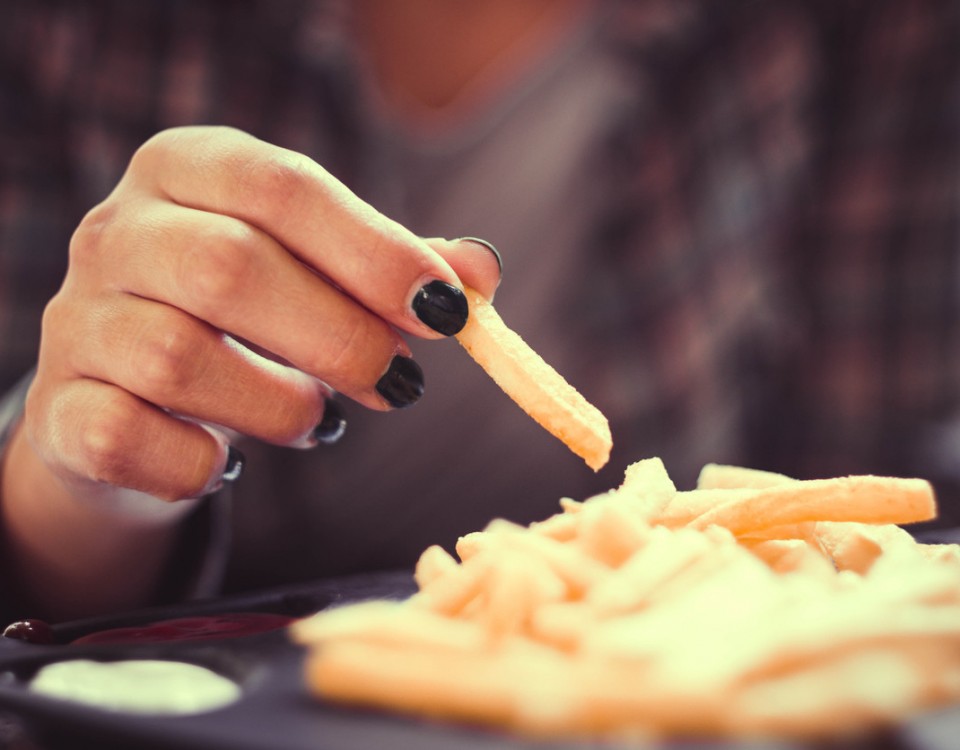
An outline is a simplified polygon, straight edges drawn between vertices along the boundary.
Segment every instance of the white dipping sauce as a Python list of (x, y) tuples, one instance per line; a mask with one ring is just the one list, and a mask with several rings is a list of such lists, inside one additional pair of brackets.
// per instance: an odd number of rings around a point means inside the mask
[(40, 669), (28, 686), (30, 690), (45, 695), (116, 711), (149, 714), (186, 714), (207, 711), (230, 704), (240, 696), (240, 688), (236, 683), (208, 669), (189, 663), (160, 660), (128, 660), (108, 662), (79, 659), (50, 664)]

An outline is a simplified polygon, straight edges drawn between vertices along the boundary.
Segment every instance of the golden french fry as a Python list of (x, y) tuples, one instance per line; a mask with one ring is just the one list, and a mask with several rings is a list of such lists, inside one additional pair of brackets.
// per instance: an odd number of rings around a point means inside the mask
[(731, 733), (742, 731), (773, 733), (783, 736), (810, 736), (812, 725), (818, 735), (848, 735), (858, 730), (891, 724), (899, 716), (903, 705), (923, 706), (928, 703), (926, 694), (929, 681), (923, 667), (901, 651), (886, 647), (877, 647), (833, 655), (829, 660), (821, 660), (784, 674), (757, 682), (734, 694), (725, 718)]
[(819, 545), (816, 533), (818, 526), (818, 522), (801, 522), (767, 527), (762, 529), (751, 529), (737, 536), (743, 540), (751, 542), (757, 542), (769, 540), (786, 540), (797, 539), (813, 545)]
[(460, 612), (481, 592), (488, 570), (494, 563), (493, 556), (480, 554), (471, 560), (469, 565), (463, 564), (448, 574), (435, 580), (428, 586), (419, 590), (410, 600), (412, 605), (434, 612), (452, 616)]
[(505, 324), (488, 300), (474, 290), (466, 288), (470, 314), (466, 325), (456, 336), (457, 340), (508, 396), (544, 428), (564, 443), (596, 471), (607, 463), (612, 445), (612, 439), (607, 419)]
[(742, 544), (777, 573), (800, 573), (813, 576), (831, 576), (835, 571), (832, 560), (818, 547), (800, 539), (771, 539), (753, 542), (741, 540)]
[(568, 541), (573, 539), (577, 536), (581, 520), (578, 506), (578, 511), (571, 513), (562, 513), (556, 514), (542, 521), (531, 524), (531, 531), (538, 534), (552, 538), (558, 541)]
[(821, 548), (830, 556), (838, 570), (851, 570), (860, 574), (866, 574), (874, 562), (886, 551), (890, 551), (896, 548), (913, 547), (917, 544), (910, 534), (897, 526), (890, 524), (873, 525), (854, 522), (832, 522), (825, 521), (816, 523), (816, 536)]
[(622, 503), (607, 502), (605, 503), (587, 504), (582, 512), (565, 518), (573, 518), (577, 520), (576, 544), (590, 557), (613, 567), (619, 566), (644, 545), (651, 534), (651, 527), (631, 508)]
[[(636, 662), (657, 685), (667, 685), (693, 693), (723, 691), (733, 684), (759, 642), (756, 623), (778, 619), (791, 600), (779, 583), (780, 579), (750, 553), (734, 545), (722, 545), (719, 558), (706, 557), (657, 584), (642, 608), (598, 619), (580, 638), (579, 651), (600, 658)], [(732, 598), (731, 591), (750, 590), (750, 597)]]
[(413, 607), (406, 603), (387, 601), (368, 601), (335, 608), (295, 622), (290, 630), (293, 640), (303, 645), (315, 645), (348, 640), (387, 647), (417, 645), (443, 651), (474, 651), (484, 647), (488, 636), (482, 628), (468, 621), (443, 617), (431, 612)]
[(584, 601), (590, 604), (600, 615), (621, 614), (632, 612), (661, 597), (674, 580), (697, 568), (703, 562), (709, 567), (717, 564), (719, 557), (716, 553), (719, 545), (704, 535), (685, 530), (673, 531), (662, 528), (651, 529), (645, 545), (621, 566), (598, 581), (584, 596)]
[(484, 609), (479, 615), (492, 638), (501, 638), (506, 635), (525, 632), (528, 628), (534, 612), (545, 603), (564, 600), (567, 592), (567, 584), (559, 578), (545, 561), (526, 552), (508, 551), (500, 556), (497, 567), (492, 570), (487, 583)]
[(940, 563), (960, 567), (960, 547), (956, 544), (918, 544), (918, 552), (926, 559)]
[(731, 465), (708, 463), (702, 468), (697, 481), (697, 489), (728, 489), (749, 488), (758, 489), (790, 483), (796, 480), (783, 474), (762, 470)]
[(430, 647), (398, 647), (348, 641), (339, 641), (326, 644), (309, 655), (306, 664), (306, 681), (311, 688), (327, 698), (359, 706), (388, 708), (439, 718), (509, 724), (513, 711), (509, 672), (482, 650), (445, 653), (441, 661)]
[(699, 489), (688, 491), (679, 491), (675, 493), (661, 510), (652, 520), (657, 523), (676, 528), (685, 526), (694, 520), (720, 507), (736, 500), (744, 500), (753, 496), (755, 490), (742, 488), (715, 488), (713, 489)]
[(538, 641), (564, 651), (574, 651), (579, 645), (581, 640), (596, 622), (596, 614), (590, 604), (582, 601), (557, 601), (546, 604), (534, 611), (530, 625), (531, 633)]
[(490, 536), (483, 531), (471, 532), (459, 538), (455, 547), (457, 554), (462, 562), (466, 562), (471, 558), (475, 556), (482, 551), (489, 548), (491, 541)]
[(606, 566), (590, 557), (576, 546), (563, 543), (549, 537), (533, 533), (521, 526), (497, 519), (488, 524), (486, 532), (492, 539), (492, 549), (500, 548), (523, 551), (541, 558), (569, 588), (572, 595), (579, 596), (603, 576)]
[(420, 556), (414, 570), (414, 581), (421, 590), (435, 581), (447, 575), (454, 574), (459, 567), (455, 559), (439, 545), (430, 545)]
[(925, 481), (871, 477), (800, 481), (737, 467), (705, 466), (697, 491), (677, 492), (657, 459), (631, 465), (620, 487), (580, 502), (566, 499), (560, 513), (526, 528), (500, 519), (458, 541), (459, 563), (439, 547), (426, 548), (414, 572), (420, 591), (406, 602), (368, 602), (324, 612), (294, 625), (292, 637), (309, 648), (306, 678), (311, 691), (328, 699), (440, 719), (478, 723), (540, 738), (776, 735), (809, 738), (864, 729), (902, 720), (918, 711), (960, 700), (960, 546), (920, 544), (891, 522), (920, 520), (935, 512), (932, 493)]
[(735, 491), (737, 496), (705, 513), (690, 523), (696, 529), (715, 524), (729, 529), (736, 534), (778, 525), (811, 521), (855, 521), (867, 523), (911, 523), (932, 519), (937, 515), (932, 487), (925, 480), (867, 476), (797, 481), (760, 489)]
[(633, 511), (644, 518), (656, 518), (670, 502), (676, 493), (676, 487), (667, 472), (660, 458), (650, 458), (633, 463), (627, 467), (622, 484), (615, 492), (621, 502), (629, 502)]

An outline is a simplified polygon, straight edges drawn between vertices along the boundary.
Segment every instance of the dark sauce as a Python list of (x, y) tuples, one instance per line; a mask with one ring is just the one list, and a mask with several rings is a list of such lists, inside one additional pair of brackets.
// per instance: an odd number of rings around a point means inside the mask
[(35, 619), (25, 619), (10, 624), (2, 632), (3, 637), (24, 641), (29, 643), (46, 645), (55, 643), (54, 631), (49, 624), (41, 620)]
[(253, 612), (249, 613), (230, 613), (169, 619), (143, 625), (109, 629), (91, 633), (73, 640), (72, 644), (127, 644), (184, 641), (195, 641), (228, 639), (260, 634), (287, 627), (295, 618), (277, 614)]

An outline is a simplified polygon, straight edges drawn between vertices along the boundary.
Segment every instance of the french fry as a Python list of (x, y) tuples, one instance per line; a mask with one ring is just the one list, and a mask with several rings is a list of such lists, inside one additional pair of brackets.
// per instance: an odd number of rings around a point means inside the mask
[(678, 492), (657, 459), (631, 465), (620, 487), (582, 501), (564, 500), (561, 512), (527, 528), (500, 519), (458, 541), (459, 563), (439, 546), (426, 548), (414, 572), (420, 591), (406, 602), (366, 602), (326, 611), (294, 625), (291, 636), (309, 649), (305, 677), (311, 691), (326, 699), (449, 721), (477, 723), (539, 738), (647, 738), (673, 735), (727, 737), (766, 735), (806, 738), (830, 737), (901, 721), (921, 711), (960, 700), (960, 546), (921, 544), (893, 523), (926, 519), (936, 510), (929, 484), (918, 480), (865, 477), (801, 481), (766, 472), (716, 465), (704, 468), (696, 491)]
[(419, 590), (410, 600), (412, 605), (437, 613), (453, 616), (464, 610), (467, 606), (481, 591), (490, 566), (494, 564), (491, 555), (480, 555), (476, 557), (472, 565), (464, 565), (433, 581), (427, 586)]
[(507, 549), (521, 550), (541, 558), (568, 587), (573, 595), (577, 596), (588, 589), (604, 575), (605, 566), (590, 557), (575, 546), (564, 544), (548, 537), (531, 533), (523, 527), (500, 520), (493, 520), (487, 527), (487, 533), (493, 537), (495, 544)]
[(573, 513), (559, 513), (542, 521), (533, 523), (530, 528), (535, 533), (560, 541), (569, 541), (576, 537), (582, 521), (578, 516), (579, 506), (578, 511)]
[(654, 519), (659, 524), (675, 528), (686, 526), (696, 519), (707, 514), (719, 507), (736, 500), (742, 501), (754, 496), (756, 490), (741, 488), (711, 488), (686, 491), (680, 491), (674, 494)]
[(696, 529), (715, 524), (727, 528), (736, 534), (783, 524), (817, 521), (854, 521), (879, 524), (886, 523), (901, 524), (930, 520), (936, 516), (936, 507), (932, 487), (925, 480), (867, 476), (797, 481), (755, 490), (742, 490), (733, 498), (698, 517), (690, 524)]
[(745, 546), (775, 572), (782, 573), (798, 572), (813, 576), (825, 576), (834, 574), (834, 566), (832, 560), (819, 549), (800, 539), (771, 539), (754, 542), (746, 542)]
[(403, 647), (417, 645), (441, 651), (476, 651), (485, 647), (488, 635), (479, 626), (466, 620), (447, 618), (425, 610), (412, 607), (407, 603), (387, 601), (368, 601), (325, 611), (322, 616), (313, 616), (295, 622), (290, 630), (293, 640), (303, 645), (344, 641), (355, 641), (368, 645), (380, 645), (386, 647)]
[(534, 612), (545, 603), (564, 600), (567, 592), (566, 583), (557, 576), (547, 563), (531, 554), (517, 551), (509, 551), (502, 556), (501, 563), (492, 571), (486, 591), (486, 605), (480, 615), (490, 635), (496, 639), (506, 635), (525, 632), (528, 628)]
[(893, 524), (872, 525), (853, 522), (824, 522), (816, 523), (816, 535), (819, 545), (832, 559), (838, 570), (851, 570), (860, 574), (866, 574), (874, 562), (883, 554), (897, 548), (916, 548), (916, 543), (908, 532)]
[(455, 547), (457, 554), (464, 563), (473, 557), (484, 550), (489, 548), (492, 542), (490, 535), (483, 531), (477, 531), (468, 533), (458, 539)]
[(762, 529), (752, 529), (739, 535), (740, 538), (746, 541), (755, 542), (770, 540), (788, 540), (795, 539), (804, 541), (815, 546), (820, 546), (817, 536), (818, 522), (802, 522), (796, 523), (770, 526)]
[(421, 554), (415, 568), (414, 575), (415, 583), (422, 590), (435, 581), (448, 575), (455, 575), (459, 567), (455, 559), (439, 545), (431, 545)]
[(612, 567), (620, 566), (647, 542), (652, 528), (633, 509), (614, 502), (602, 504), (589, 504), (582, 513), (572, 516), (563, 516), (577, 520), (575, 542), (587, 555)]
[(659, 515), (676, 494), (676, 488), (668, 474), (660, 458), (650, 458), (633, 463), (627, 467), (622, 484), (615, 492), (621, 502), (628, 501), (634, 513), (644, 518), (653, 518)]
[(894, 649), (879, 647), (834, 655), (829, 661), (818, 661), (794, 671), (758, 682), (738, 692), (734, 698), (735, 703), (727, 713), (728, 729), (731, 733), (744, 730), (789, 736), (809, 737), (811, 725), (817, 726), (817, 735), (849, 735), (855, 731), (895, 723), (902, 705), (925, 705), (930, 702), (927, 695), (930, 683), (924, 668)]
[(587, 592), (583, 599), (600, 612), (606, 614), (621, 614), (635, 611), (646, 603), (656, 599), (657, 592), (662, 590), (670, 581), (705, 559), (715, 561), (714, 546), (704, 535), (691, 533), (679, 534), (660, 528), (652, 531), (645, 546), (635, 555), (615, 571), (607, 575)]
[(588, 602), (580, 601), (558, 601), (547, 604), (537, 609), (533, 614), (530, 625), (532, 636), (541, 642), (561, 650), (572, 652), (578, 649), (582, 640), (596, 622), (596, 613)]
[(513, 688), (500, 664), (482, 650), (445, 653), (443, 663), (436, 660), (436, 652), (429, 647), (406, 644), (401, 648), (368, 643), (338, 641), (327, 644), (307, 658), (305, 679), (326, 698), (369, 707), (389, 707), (425, 716), (510, 725), (512, 718)]
[(489, 301), (476, 291), (466, 287), (470, 314), (466, 326), (455, 336), (469, 354), (516, 403), (545, 429), (563, 442), (596, 472), (607, 463), (612, 445), (610, 429), (606, 418), (523, 341), (521, 337), (506, 326)]
[(702, 468), (697, 481), (697, 489), (737, 489), (748, 488), (759, 489), (786, 484), (796, 481), (790, 477), (774, 472), (731, 465), (708, 463)]
[(955, 544), (918, 544), (918, 552), (926, 559), (953, 566), (960, 567), (960, 547)]

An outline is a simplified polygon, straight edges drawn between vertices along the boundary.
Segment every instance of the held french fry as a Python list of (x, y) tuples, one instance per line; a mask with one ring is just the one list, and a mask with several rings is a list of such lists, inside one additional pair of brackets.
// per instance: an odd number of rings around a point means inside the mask
[(466, 325), (456, 336), (459, 342), (505, 393), (546, 430), (559, 439), (596, 471), (607, 463), (612, 445), (612, 439), (607, 419), (534, 351), (513, 331), (507, 327), (491, 304), (475, 290), (465, 288), (470, 314)]

